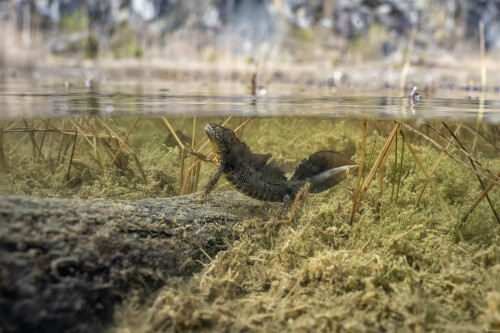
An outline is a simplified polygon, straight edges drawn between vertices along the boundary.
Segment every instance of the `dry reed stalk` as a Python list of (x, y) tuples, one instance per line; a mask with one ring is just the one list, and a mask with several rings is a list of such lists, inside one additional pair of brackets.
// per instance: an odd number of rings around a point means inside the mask
[[(59, 164), (61, 161), (61, 155), (62, 151), (63, 139), (64, 138), (63, 133), (61, 133), (59, 143), (58, 154), (57, 163)], [(61, 122), (61, 128), (64, 128), (65, 126), (66, 118), (63, 118)]]
[(5, 155), (3, 141), (3, 129), (4, 128), (0, 127), (0, 170), (5, 172), (9, 170), (9, 165), (7, 159)]
[(167, 126), (174, 137), (181, 148), (184, 148), (184, 145), (179, 138), (175, 132), (173, 128), (170, 123), (165, 116), (162, 116), (162, 119)]
[(184, 175), (185, 161), (184, 163), (185, 155), (185, 146), (181, 141), (175, 132), (175, 131), (168, 120), (165, 116), (162, 116), (162, 119), (176, 140), (181, 150), (180, 165), (180, 181), (179, 179), (181, 191), (179, 195), (183, 195), (184, 183)]
[[(108, 127), (106, 123), (99, 118), (96, 118), (103, 129), (107, 132), (109, 141), (112, 143), (118, 148), (118, 144), (117, 143), (118, 139), (113, 135), (114, 132)], [(114, 153), (112, 153), (112, 156), (114, 156)]]
[[(85, 135), (85, 132), (89, 132), (89, 130), (77, 122), (70, 118), (69, 120), (71, 121), (74, 126), (80, 128), (80, 137), (85, 139), (94, 150), (94, 152), (96, 147), (92, 141), (91, 142), (88, 135)], [(83, 133), (81, 132), (84, 131)], [(79, 146), (81, 146), (80, 144)], [(102, 168), (102, 165), (101, 166)]]
[[(429, 173), (429, 174), (431, 178), (433, 174), (446, 154), (443, 151)], [(428, 180), (426, 179), (423, 185), (418, 197), (415, 205), (418, 206), (425, 190), (428, 183)], [(462, 127), (462, 123), (459, 123), (456, 129), (454, 134), (457, 135)], [(450, 141), (445, 148), (445, 150), (448, 150), (451, 145)]]
[(395, 140), (395, 148), (394, 152), (395, 156), (394, 161), (394, 165), (392, 181), (391, 198), (391, 202), (393, 202), (395, 185), (396, 185), (397, 167), (398, 149), (398, 136), (396, 133)]
[(47, 159), (51, 168), (53, 168), (52, 158), (53, 140), (54, 136), (54, 132), (52, 132), (50, 133), (49, 142), (49, 149), (47, 155)]
[[(92, 138), (93, 142), (92, 146), (94, 150), (94, 154), (97, 156), (97, 160), (100, 167), (104, 175), (104, 165), (100, 151), (98, 145), (99, 141), (102, 140), (99, 136), (95, 129), (95, 124), (91, 124), (89, 120), (85, 118), (82, 118), (82, 121), (85, 122), (88, 127), (88, 131), (93, 134), (94, 137)], [(111, 155), (110, 158), (111, 160)]]
[(113, 165), (114, 164), (122, 149), (126, 143), (132, 132), (135, 128), (137, 124), (140, 120), (142, 117), (142, 115), (135, 120), (132, 126), (128, 132), (127, 133), (125, 137), (121, 143), (112, 160), (111, 165)]
[(388, 153), (389, 150), (392, 146), (393, 141), (396, 134), (400, 127), (400, 123), (396, 123), (384, 146), (381, 151), (370, 172), (364, 181), (360, 191), (360, 193), (357, 206), (358, 206), (366, 193), (368, 188), (372, 181), (384, 158)]
[[(87, 142), (92, 146), (95, 145), (86, 137), (89, 135), (85, 135), (81, 132), (77, 132), (77, 130), (69, 130), (59, 129), (48, 121), (43, 119), (41, 120), (46, 123), (47, 127), (52, 127), (52, 129), (47, 128), (45, 129), (33, 129), (33, 131), (44, 132), (51, 132), (51, 141), (49, 151), (50, 158), (48, 158), (50, 166), (52, 163), (51, 159), (52, 151), (52, 133), (58, 133), (63, 134), (69, 136), (77, 136), (78, 133), (81, 141), (77, 141), (77, 149), (84, 149), (91, 158), (98, 164), (102, 165), (102, 161), (96, 159), (85, 146), (81, 144), (82, 137), (84, 137)], [(78, 123), (74, 122), (70, 119), (72, 123), (74, 128), (78, 127), (83, 128)]]
[[(193, 193), (194, 185), (196, 177), (196, 171), (198, 168), (197, 166), (191, 173), (189, 176), (189, 189), (188, 194)], [(195, 147), (196, 127), (196, 122), (197, 120), (196, 115), (193, 118), (192, 138), (191, 147)], [(193, 164), (195, 160), (194, 156), (191, 156), (190, 161), (190, 165), (192, 165)]]
[[(94, 163), (99, 164), (100, 164), (100, 161), (95, 157), (93, 153), (87, 146), (82, 143), (83, 140), (80, 138), (84, 136), (80, 134), (82, 133), (80, 132), (78, 132), (79, 139), (78, 139), (77, 143), (77, 147), (75, 153), (78, 152), (80, 153), (82, 150), (92, 159)], [(85, 136), (85, 140), (89, 143), (91, 147), (93, 147), (93, 143), (86, 137)], [(75, 130), (75, 136), (77, 132)], [(95, 148), (94, 151), (95, 153)]]
[(455, 219), (449, 208), (446, 204), (444, 200), (438, 190), (436, 186), (432, 180), (422, 164), (417, 156), (408, 140), (405, 137), (403, 133), (401, 133), (403, 138), (404, 143), (406, 144), (410, 152), (417, 163), (422, 172), (423, 173), (430, 184), (436, 196), (437, 196), (443, 207), (451, 219)]
[(193, 192), (196, 192), (198, 188), (199, 179), (200, 171), (201, 173), (201, 168), (202, 164), (201, 163), (196, 167), (195, 174), (195, 179)]
[(488, 173), (494, 177), (490, 178), (486, 175), (475, 170), (469, 166), (464, 162), (454, 155), (452, 154), (432, 139), (419, 131), (408, 125), (404, 123), (398, 122), (403, 126), (410, 131), (422, 137), (434, 145), (438, 149), (443, 152), (465, 168), (475, 174), (491, 182), (500, 187), (500, 183), (498, 181), (500, 177), (495, 175), (489, 170), (486, 168), (478, 161), (468, 153), (464, 151), (454, 143), (451, 144), (455, 146), (467, 156), (471, 158), (474, 162), (480, 166)]
[(402, 170), (404, 154), (404, 149), (405, 145), (403, 143), (401, 149), (400, 167), (399, 165), (398, 176), (397, 188), (396, 192), (395, 201), (394, 201), (397, 205), (397, 201), (399, 194), (400, 186), (401, 182)]
[(299, 202), (304, 203), (307, 197), (308, 192), (311, 185), (308, 181), (300, 190), (297, 194), (294, 200), (288, 221), (289, 222), (291, 222), (294, 216), (299, 203)]
[(78, 133), (77, 131), (74, 137), (74, 140), (71, 154), (70, 159), (66, 176), (65, 180), (69, 180), (69, 177), (72, 164), (74, 153), (77, 141)]
[[(184, 187), (183, 185), (183, 188), (186, 188), (187, 186), (187, 193), (185, 193), (181, 191), (181, 195), (188, 194), (192, 193), (192, 173), (194, 172), (193, 168), (190, 168), (189, 166), (188, 171), (186, 174), (186, 179), (185, 177), (186, 186)], [(191, 156), (190, 159), (190, 167), (195, 162), (193, 156)], [(197, 166), (196, 165), (194, 169), (196, 169)]]
[(7, 121), (6, 123), (5, 121), (3, 128), (4, 126), (4, 131), (7, 130), (11, 129), (12, 128), (16, 125), (17, 122), (15, 121)]
[(496, 126), (491, 126), (491, 134), (493, 137), (495, 144), (496, 144), (498, 138), (500, 141), (500, 129)]
[[(43, 132), (42, 133), (42, 137), (40, 145), (40, 150), (43, 151), (43, 147), (45, 140), (46, 134), (47, 132), (45, 131)], [(45, 129), (48, 129), (48, 126), (47, 123)]]
[(104, 166), (98, 145), (99, 140), (98, 142), (97, 138), (94, 137), (93, 139), (93, 143), (94, 153), (97, 157), (98, 163), (102, 171), (104, 171)]
[(353, 205), (350, 217), (349, 224), (350, 225), (352, 225), (357, 207), (357, 200), (360, 190), (361, 181), (363, 170), (365, 155), (366, 148), (367, 126), (367, 121), (365, 118), (363, 121), (363, 132), (362, 145), (361, 156), (359, 165), (355, 192), (353, 200)]
[[(386, 163), (390, 154), (386, 154), (383, 158), (381, 164), (380, 162), (379, 171), (379, 178), (380, 185), (379, 196), (381, 199), (383, 192), (383, 182), (385, 166)], [(391, 145), (388, 150), (390, 151), (392, 148), (392, 144), (394, 143), (391, 143)]]
[[(466, 125), (464, 128), (473, 134), (476, 133), (483, 138), (486, 142), (490, 144), (494, 147), (496, 151), (499, 151), (500, 149), (496, 144), (496, 139), (494, 135), (493, 136), (493, 140), (492, 140), (486, 136), (483, 132), (469, 125)], [(493, 125), (492, 127), (491, 126), (492, 130), (494, 129)]]
[[(488, 195), (486, 193), (486, 198), (492, 210), (494, 215), (496, 218), (498, 223), (500, 223), (500, 219)], [(457, 136), (455, 136), (451, 130), (447, 125), (447, 124), (443, 122), (443, 124), (448, 130), (458, 144), (464, 149), (466, 149), (465, 148), (460, 141)], [(479, 176), (476, 175), (477, 178), (483, 191), (486, 189), (482, 180)], [(474, 162), (470, 158), (469, 160), (470, 162), (475, 171), (476, 169)]]
[[(379, 174), (379, 200), (381, 200), (383, 195), (384, 181), (383, 182), (384, 178), (385, 165), (387, 161), (390, 154), (386, 154), (383, 158), (378, 170)], [(383, 214), (383, 207), (382, 202), (380, 202), (380, 207), (379, 214), (380, 218)], [(389, 148), (388, 151), (390, 151), (394, 142), (393, 140), (393, 142)]]
[[(141, 164), (138, 158), (136, 153), (125, 143), (123, 143), (124, 148), (131, 153), (132, 156), (140, 172), (142, 177), (145, 184), (148, 184), (146, 175), (145, 174)], [(100, 125), (109, 133), (110, 133), (110, 136), (115, 138), (121, 143), (123, 142), (120, 138), (102, 119), (98, 118), (96, 118)]]
[[(471, 150), (471, 154), (473, 154), (476, 148), (478, 140), (478, 135), (481, 124), (479, 123), (477, 123), (476, 126), (476, 131), (475, 131), (473, 143), (470, 152)], [(480, 101), (480, 105), (478, 114), (482, 114), (482, 109), (484, 110), (484, 108), (485, 107), (481, 108), (481, 99)], [(483, 107), (484, 105), (484, 103), (483, 102)]]
[(66, 144), (62, 153), (62, 157), (67, 158), (67, 152), (69, 148), (70, 147), (72, 142), (68, 139), (67, 143)]
[[(186, 173), (187, 174), (185, 180), (184, 178), (183, 186), (181, 189), (181, 194), (182, 196), (185, 190), (186, 185), (188, 181), (187, 177), (188, 177), (194, 168), (198, 166), (197, 165), (201, 163), (201, 159), (200, 161), (199, 159), (191, 165), (189, 167)], [(212, 149), (209, 150), (209, 151), (204, 154), (207, 155), (211, 153), (212, 151)]]
[[(70, 147), (71, 145), (72, 147), (72, 142), (70, 141), (68, 141), (68, 142), (63, 153), (64, 157), (68, 156), (67, 155), (67, 152)], [(76, 132), (77, 130), (76, 126), (73, 123), (72, 127), (72, 131)], [(78, 140), (74, 138), (73, 138), (73, 141)], [(73, 143), (74, 145), (74, 142)]]
[[(184, 186), (184, 170), (185, 166), (184, 165), (185, 153), (185, 149), (183, 146), (181, 149), (180, 170), (180, 177), (179, 182), (181, 190)], [(180, 194), (181, 196), (182, 194), (182, 190)]]
[(411, 63), (411, 59), (413, 51), (416, 35), (417, 31), (416, 26), (414, 26), (411, 31), (410, 36), (410, 38), (405, 58), (405, 60), (402, 71), (401, 76), (400, 83), (400, 87), (403, 92), (406, 92), (407, 80), (408, 75)]
[(249, 122), (255, 118), (256, 117), (252, 117), (248, 119), (238, 126), (234, 131), (235, 133), (239, 131), (245, 127)]
[(40, 158), (44, 159), (43, 155), (39, 147), (36, 142), (33, 130), (28, 124), (28, 123), (24, 118), (22, 119), (28, 131), (31, 141), (33, 148), (33, 157), (36, 157), (36, 153), (38, 153)]
[[(85, 131), (79, 130), (80, 135), (78, 135), (77, 144), (75, 152), (75, 154), (82, 155), (80, 154), (81, 146), (83, 146), (82, 142), (85, 140), (88, 140), (87, 142), (90, 144), (90, 141), (86, 137), (86, 136), (82, 134), (85, 134)], [(78, 121), (75, 123), (80, 124), (80, 122)]]
[(368, 173), (368, 168), (371, 163), (372, 158), (374, 153), (377, 141), (375, 140), (372, 147), (370, 154), (370, 156), (367, 163), (366, 164), (363, 174), (363, 178), (367, 177), (366, 176), (367, 171)]
[(80, 136), (82, 136), (81, 134), (86, 132), (90, 132), (89, 130), (82, 125), (71, 118), (68, 118), (68, 119), (74, 126), (79, 128), (80, 130)]
[(381, 199), (383, 195), (383, 186), (384, 170), (384, 166), (381, 165), (379, 168), (379, 199)]
[(97, 132), (96, 125), (96, 121), (95, 117), (90, 118), (92, 119), (88, 119), (84, 118), (84, 121), (87, 125), (89, 129), (94, 136), (94, 139), (96, 139), (96, 147), (98, 155), (103, 166), (103, 172), (104, 170), (104, 165), (103, 161), (101, 157), (100, 151), (97, 144), (100, 142), (105, 152), (109, 157), (111, 161), (114, 155), (114, 154), (110, 148), (106, 140), (106, 139), (110, 140), (114, 139), (111, 136), (105, 137), (103, 135), (99, 135)]
[[(12, 148), (9, 150), (12, 152), (16, 151), (19, 146), (24, 142), (29, 135), (29, 131), (20, 131), (25, 133), (24, 134), (20, 139), (16, 140), (16, 142)], [(4, 130), (4, 134), (7, 133), (11, 132), (11, 130), (5, 129)]]
[(73, 130), (69, 130), (49, 129), (31, 128), (27, 128), (23, 127), (21, 128), (16, 128), (8, 130), (4, 130), (4, 133), (26, 133), (27, 136), (30, 132), (36, 133), (41, 132), (51, 132), (64, 133), (62, 134), (73, 136), (75, 131)]
[[(484, 198), (493, 187), (495, 185), (492, 183), (490, 183), (484, 190), (472, 205), (471, 207), (465, 215), (462, 220), (462, 221), (466, 221), (468, 217), (473, 211), (477, 206)], [(498, 174), (498, 177), (500, 177), (500, 171)]]

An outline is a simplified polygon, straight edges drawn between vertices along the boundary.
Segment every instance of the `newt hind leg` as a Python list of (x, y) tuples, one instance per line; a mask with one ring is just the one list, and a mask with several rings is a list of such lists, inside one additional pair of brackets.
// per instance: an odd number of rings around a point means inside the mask
[(281, 220), (286, 221), (291, 220), (288, 215), (292, 207), (292, 201), (289, 195), (286, 195), (283, 200), (283, 204), (281, 209), (278, 215), (278, 219)]
[[(299, 191), (296, 195), (293, 204), (289, 195), (284, 196), (283, 205), (278, 217), (281, 220), (285, 220), (289, 222), (293, 219), (296, 210), (299, 205), (304, 203), (307, 197), (311, 185), (308, 181)], [(289, 216), (286, 215), (290, 211)]]

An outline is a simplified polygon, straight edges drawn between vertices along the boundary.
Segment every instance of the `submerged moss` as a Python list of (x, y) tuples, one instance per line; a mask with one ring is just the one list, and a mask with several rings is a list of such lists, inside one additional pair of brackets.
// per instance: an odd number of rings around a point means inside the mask
[[(481, 203), (465, 223), (459, 221), (481, 191), (476, 177), (448, 158), (443, 160), (432, 178), (451, 213), (451, 217), (428, 185), (419, 206), (414, 206), (425, 178), (407, 149), (403, 158), (398, 199), (391, 198), (394, 168), (400, 165), (400, 148), (396, 165), (391, 153), (381, 183), (377, 176), (362, 202), (353, 224), (349, 224), (356, 179), (352, 177), (328, 191), (311, 196), (291, 223), (278, 222), (271, 211), (268, 219), (251, 218), (232, 230), (239, 238), (227, 251), (221, 252), (199, 273), (189, 279), (173, 279), (156, 294), (147, 298), (139, 294), (132, 295), (115, 313), (116, 332), (189, 331), (203, 329), (211, 331), (400, 331), (474, 331), (500, 328), (500, 228), (486, 202)], [(62, 181), (67, 171), (67, 163), (61, 163), (50, 172), (48, 165), (33, 157), (27, 138), (25, 147), (12, 151), (16, 140), (4, 134), (5, 151), (11, 166), (11, 172), (0, 178), (0, 191), (5, 194), (60, 195), (65, 196), (139, 198), (179, 194), (180, 149), (164, 146), (168, 131), (156, 119), (143, 119), (127, 141), (142, 163), (149, 184), (144, 183), (130, 155), (124, 156), (130, 161), (121, 169), (105, 165), (104, 171), (82, 149), (75, 152), (76, 162), (66, 183)], [(328, 149), (340, 151), (357, 161), (361, 151), (361, 123), (356, 120), (255, 119), (244, 129), (243, 138), (255, 153), (271, 153), (274, 160), (289, 172), (304, 158), (317, 150)], [(431, 170), (440, 153), (419, 138), (406, 134), (427, 171)], [(487, 167), (498, 173), (500, 158), (485, 147), (478, 153)], [(369, 125), (368, 142), (377, 141), (372, 165), (389, 133), (372, 131)], [(202, 164), (199, 185), (201, 189), (215, 172), (215, 166)], [(192, 136), (191, 122), (184, 119), (171, 120), (175, 129)], [(134, 120), (116, 119), (108, 122), (115, 128), (123, 127), (123, 137)], [(490, 193), (491, 200), (499, 210), (500, 192), (494, 188)], [(213, 119), (198, 119), (197, 140), (203, 138), (202, 126)], [(221, 191), (231, 188), (222, 179), (214, 190)], [(465, 145), (474, 139), (463, 135)], [(233, 120), (228, 126), (235, 128), (239, 120)]]

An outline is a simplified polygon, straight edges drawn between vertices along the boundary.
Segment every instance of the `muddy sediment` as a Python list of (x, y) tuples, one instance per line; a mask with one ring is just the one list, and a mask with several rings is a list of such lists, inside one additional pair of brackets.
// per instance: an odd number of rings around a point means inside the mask
[(0, 325), (1, 332), (42, 331), (86, 332), (101, 328), (112, 319), (114, 305), (122, 300), (131, 290), (154, 291), (172, 276), (188, 276), (202, 267), (202, 263), (228, 247), (237, 236), (232, 233), (232, 227), (250, 213), (263, 219), (269, 210), (264, 204), (233, 191), (214, 194), (201, 202), (197, 200), (199, 193), (180, 197), (131, 201), (89, 200), (8, 196), (0, 197), (0, 309), (3, 319)]

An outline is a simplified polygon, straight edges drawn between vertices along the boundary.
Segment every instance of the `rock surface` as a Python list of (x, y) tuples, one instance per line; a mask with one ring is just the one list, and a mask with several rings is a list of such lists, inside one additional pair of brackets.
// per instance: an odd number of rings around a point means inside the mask
[(0, 197), (0, 311), (2, 318), (0, 325), (0, 332), (48, 331), (53, 332), (86, 332), (102, 328), (112, 317), (114, 304), (122, 300), (134, 288), (148, 293), (159, 287), (171, 276), (188, 276), (200, 268), (202, 263), (226, 248), (238, 235), (233, 235), (231, 227), (248, 216), (264, 217), (271, 206), (243, 196), (236, 192), (226, 192), (213, 195), (201, 202), (196, 199), (199, 194), (180, 197), (129, 201), (94, 200), (23, 197)]

